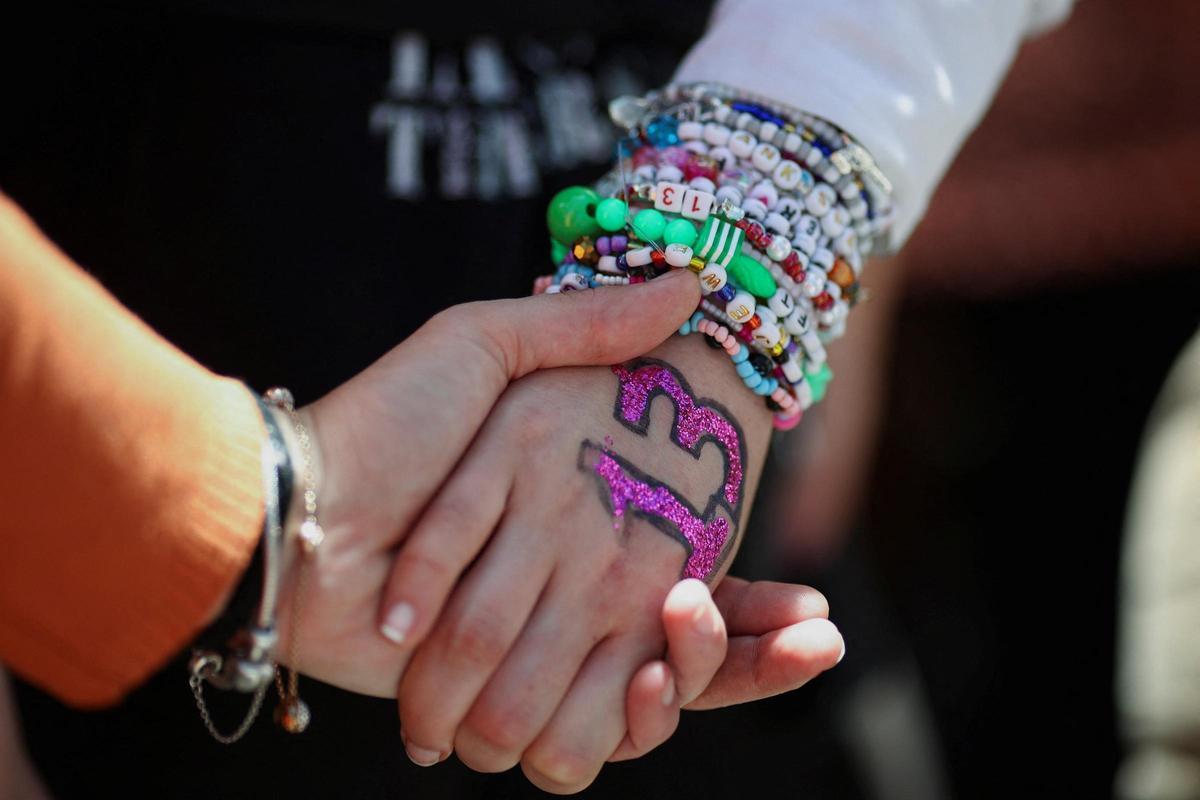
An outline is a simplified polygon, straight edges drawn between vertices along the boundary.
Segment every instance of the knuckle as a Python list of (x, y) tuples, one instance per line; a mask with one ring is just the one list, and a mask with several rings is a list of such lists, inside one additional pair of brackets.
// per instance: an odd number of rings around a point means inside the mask
[(447, 645), (448, 657), (473, 666), (491, 666), (499, 662), (507, 650), (506, 645), (493, 621), (487, 618), (473, 615), (463, 617), (453, 622), (448, 632)]
[(546, 791), (558, 794), (567, 794), (580, 791), (592, 783), (599, 771), (601, 765), (595, 763), (592, 759), (581, 756), (557, 745), (549, 745), (528, 754), (521, 764), (528, 778), (539, 787)]
[(516, 764), (522, 751), (531, 739), (531, 721), (527, 713), (517, 708), (502, 708), (486, 703), (471, 711), (460, 732), (466, 742), (483, 744), (483, 749), (490, 753), (494, 760), (506, 762), (506, 770)]

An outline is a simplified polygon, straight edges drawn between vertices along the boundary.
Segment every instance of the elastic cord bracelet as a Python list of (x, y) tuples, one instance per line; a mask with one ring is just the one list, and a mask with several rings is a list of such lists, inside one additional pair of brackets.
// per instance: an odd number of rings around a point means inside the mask
[[(234, 633), (222, 649), (195, 649), (189, 663), (189, 684), (203, 723), (214, 739), (223, 744), (231, 744), (242, 738), (252, 725), (275, 675), (274, 653), (277, 642), (276, 611), (283, 556), (283, 510), (289, 501), (295, 476), (283, 435), (269, 406), (255, 395), (268, 433), (262, 447), (262, 472), (265, 513), (259, 552), (262, 571), (252, 570), (239, 588), (248, 594), (252, 585), (261, 584), (258, 605), (249, 622)], [(203, 695), (203, 688), (206, 683), (219, 689), (253, 694), (251, 706), (240, 725), (231, 734), (221, 734), (212, 719)]]

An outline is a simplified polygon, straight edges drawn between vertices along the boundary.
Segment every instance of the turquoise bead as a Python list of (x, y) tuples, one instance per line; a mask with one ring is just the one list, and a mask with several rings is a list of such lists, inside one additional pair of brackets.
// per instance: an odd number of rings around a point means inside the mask
[(551, 200), (547, 210), (547, 224), (553, 238), (563, 244), (569, 246), (582, 236), (593, 236), (599, 233), (601, 229), (595, 217), (596, 209), (600, 201), (599, 195), (592, 189), (582, 186), (573, 186), (559, 191)]
[(743, 345), (739, 345), (739, 350), (731, 358), (736, 365), (746, 361), (748, 359), (749, 353), (748, 349)]
[(742, 377), (747, 387), (753, 390), (760, 386), (764, 382), (762, 376), (757, 373), (752, 371), (751, 375)]
[(687, 219), (679, 218), (668, 223), (664, 231), (664, 243), (669, 244), (680, 244), (691, 248), (697, 238), (698, 233), (693, 223)]
[(627, 212), (627, 205), (623, 200), (616, 198), (606, 198), (597, 205), (595, 215), (598, 223), (602, 229), (610, 233), (623, 230), (625, 224)]
[(633, 221), (633, 229), (639, 238), (646, 242), (654, 242), (660, 240), (666, 227), (666, 220), (662, 213), (655, 209), (647, 208), (638, 212)]
[(688, 335), (691, 331), (690, 322), (684, 322), (678, 330), (678, 334), (684, 336)]
[(744, 379), (748, 379), (750, 375), (757, 375), (751, 364), (747, 361), (743, 361), (736, 364), (736, 370), (738, 375)]

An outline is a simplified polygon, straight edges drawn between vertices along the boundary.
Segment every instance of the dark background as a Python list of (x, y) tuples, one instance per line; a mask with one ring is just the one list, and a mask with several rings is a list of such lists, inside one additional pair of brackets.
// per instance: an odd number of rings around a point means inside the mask
[[(553, 68), (596, 72), (614, 52), (649, 86), (668, 79), (671, 66), (703, 28), (704, 14), (692, 3), (609, 4), (364, 4), (257, 4), (48, 6), (40, 18), (6, 28), (4, 54), (10, 84), (0, 134), (0, 183), (63, 247), (165, 336), (215, 370), (244, 377), (257, 387), (282, 382), (309, 400), (352, 375), (442, 307), (466, 300), (524, 293), (545, 260), (544, 201), (555, 188), (595, 176), (600, 162), (542, 172), (542, 197), (498, 201), (390, 198), (383, 188), (385, 141), (368, 129), (369, 110), (386, 98), (390, 38), (397, 30), (420, 29), (437, 52), (453, 52), (474, 36), (490, 32), (512, 53), (532, 37), (556, 54)], [(1153, 255), (1073, 280), (972, 298), (915, 273), (895, 327), (878, 458), (851, 538), (822, 565), (774, 563), (754, 576), (810, 582), (826, 593), (849, 648), (843, 665), (796, 693), (748, 707), (686, 715), (677, 737), (645, 760), (607, 768), (586, 797), (881, 797), (862, 755), (913, 742), (867, 742), (845, 719), (872, 679), (916, 666), (912, 703), (932, 710), (933, 736), (917, 743), (955, 797), (1107, 797), (1118, 755), (1112, 700), (1115, 588), (1125, 500), (1140, 431), (1169, 364), (1200, 321), (1200, 280), (1194, 258)], [(317, 720), (305, 736), (288, 739), (264, 722), (236, 747), (220, 749), (199, 726), (178, 660), (116, 710), (76, 713), (27, 685), (17, 685), (31, 753), (54, 794), (87, 798), (116, 789), (135, 797), (257, 797), (269, 792), (301, 797), (522, 797), (539, 795), (518, 772), (481, 777), (453, 763), (422, 771), (403, 757), (393, 705), (314, 685), (306, 691)], [(778, 531), (750, 534), (743, 562), (762, 564), (752, 549)], [(969, 268), (984, 275), (991, 269), (985, 250)], [(429, 142), (428, 165), (436, 165), (438, 142)], [(513, 105), (536, 120), (528, 99)]]

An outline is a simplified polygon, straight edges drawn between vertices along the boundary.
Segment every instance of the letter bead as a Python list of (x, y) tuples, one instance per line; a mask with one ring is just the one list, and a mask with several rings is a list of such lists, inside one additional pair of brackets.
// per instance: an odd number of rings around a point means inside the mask
[(741, 323), (753, 316), (756, 305), (754, 297), (746, 291), (739, 291), (735, 295), (727, 304), (725, 310), (727, 315), (735, 322)]
[(664, 254), (666, 262), (669, 266), (680, 268), (688, 266), (693, 256), (693, 251), (691, 247), (677, 243), (667, 245), (664, 250)]
[(772, 173), (772, 180), (779, 188), (788, 191), (795, 189), (800, 182), (803, 170), (796, 162), (789, 160), (782, 160)]
[(681, 212), (684, 218), (701, 221), (707, 220), (715, 200), (714, 195), (708, 192), (695, 189), (688, 189), (684, 194)]
[(706, 295), (720, 291), (727, 283), (727, 272), (720, 264), (714, 263), (709, 263), (700, 272), (698, 276), (699, 277), (702, 293)]
[(680, 139), (685, 140), (697, 140), (703, 137), (704, 127), (702, 123), (694, 121), (683, 121), (678, 126), (677, 133)]
[(758, 144), (757, 138), (752, 134), (747, 131), (742, 130), (738, 130), (731, 135), (728, 144), (729, 148), (736, 157), (745, 159), (750, 158)]
[(723, 146), (727, 144), (731, 135), (730, 129), (724, 125), (713, 122), (705, 124), (703, 131), (703, 139), (709, 144), (715, 146)]
[(823, 217), (833, 206), (837, 199), (837, 192), (827, 184), (821, 184), (808, 193), (805, 199), (806, 207), (811, 214), (818, 218)]
[(655, 208), (661, 211), (679, 213), (684, 205), (685, 194), (688, 187), (683, 184), (665, 181), (661, 181), (656, 185), (655, 196)]
[(761, 143), (754, 148), (751, 158), (752, 163), (756, 169), (764, 173), (770, 174), (778, 165), (781, 159), (780, 151), (773, 145), (765, 143)]
[(788, 292), (782, 288), (778, 288), (768, 301), (768, 307), (773, 314), (780, 320), (786, 320), (796, 306), (795, 302)]

